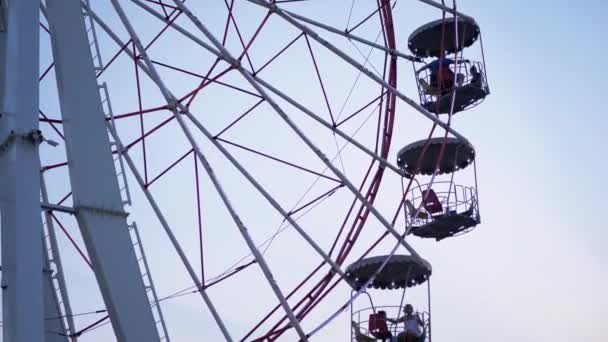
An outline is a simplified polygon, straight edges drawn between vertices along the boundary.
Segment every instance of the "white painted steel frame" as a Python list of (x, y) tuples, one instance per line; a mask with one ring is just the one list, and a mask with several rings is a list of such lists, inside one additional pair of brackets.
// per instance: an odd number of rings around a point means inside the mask
[(217, 56), (230, 64), (242, 74), (242, 75), (266, 101), (285, 122), (318, 157), (342, 182), (355, 196), (380, 222), (414, 257), (421, 259), (417, 253), (382, 215), (377, 210), (340, 170), (332, 164), (325, 154), (313, 143), (282, 109), (265, 91), (256, 80), (256, 77), (244, 68), (217, 39), (184, 4), (177, 0), (172, 0), (176, 5), (213, 44), (222, 54)]
[[(208, 45), (195, 38), (185, 30), (182, 29), (178, 30), (206, 49), (220, 58), (235, 66), (267, 102), (274, 103), (273, 109), (280, 110), (279, 114), (293, 124), (289, 126), (301, 133), (289, 118), (255, 81), (265, 86), (269, 84), (265, 82), (250, 73), (239, 65), (226, 49), (219, 52), (212, 48), (208, 48)], [(336, 168), (331, 163), (316, 146), (313, 150), (322, 160), (341, 180), (349, 189), (380, 221), (387, 230), (413, 255), (419, 257), (417, 253), (406, 243), (404, 239), (388, 222), (364, 197), (344, 175)], [(384, 161), (384, 165), (388, 165), (394, 167), (388, 162), (343, 133), (341, 135), (347, 140), (353, 142), (371, 155), (376, 157), (375, 159), (379, 161)], [(159, 14), (138, 0), (130, 0), (156, 16), (158, 18), (165, 21)], [(200, 130), (201, 125), (190, 113), (186, 108), (183, 113), (187, 115)], [(320, 120), (322, 120), (303, 106), (298, 104), (298, 108), (303, 108), (304, 112), (313, 115)], [(286, 95), (281, 96), (292, 103), (296, 103)], [(281, 94), (278, 90), (272, 88), (274, 92)], [(396, 172), (401, 175), (401, 171), (395, 168)], [(311, 140), (304, 137), (306, 142)], [(201, 24), (199, 20), (195, 25)], [(328, 122), (328, 126), (333, 127)], [(217, 40), (211, 39), (216, 41), (221, 46)], [(187, 12), (192, 16), (191, 12)], [(298, 134), (302, 139), (302, 135)], [(309, 147), (312, 145), (307, 143)], [(286, 220), (289, 217), (285, 216)], [(339, 130), (333, 129), (337, 132)]]
[(371, 47), (388, 53), (391, 55), (397, 56), (413, 62), (421, 60), (417, 57), (406, 54), (396, 49), (392, 49), (385, 46), (360, 37), (349, 32), (344, 30), (341, 30), (331, 26), (309, 18), (284, 9), (282, 11), (290, 16), (299, 20), (318, 27), (328, 31), (342, 36), (352, 40), (357, 41)]
[[(144, 180), (120, 139), (114, 128), (107, 122), (107, 128), (116, 143), (119, 150), (125, 159), (127, 165), (133, 174), (137, 182), (160, 222), (171, 243), (191, 278), (199, 291), (203, 300), (207, 306), (226, 340), (232, 342), (233, 340), (230, 335), (216, 309), (206, 292), (201, 282), (176, 238), (164, 215), (151, 193), (148, 189)], [(94, 13), (89, 12), (98, 23), (100, 22)], [(103, 27), (104, 24), (99, 25)]]
[(433, 122), (464, 142), (469, 141), (461, 134), (417, 103), (376, 75), (364, 66), (348, 55), (321, 37), (312, 29), (286, 14), (280, 7), (273, 3), (268, 3), (261, 0), (246, 0), (266, 8), (275, 13), (294, 26), (319, 43), (370, 78), (384, 88), (390, 93), (395, 95)]
[[(143, 271), (145, 274), (141, 276), (147, 279), (149, 284), (146, 285), (146, 292), (150, 292), (152, 296), (151, 301), (152, 310), (156, 310), (159, 317), (156, 323), (158, 328), (158, 323), (163, 331), (159, 331), (161, 341), (166, 342), (170, 342), (170, 340), (166, 323), (160, 304), (155, 285), (151, 275), (151, 270), (145, 253), (137, 224), (134, 221), (129, 227), (134, 233), (135, 241), (134, 246), (139, 252), (140, 257), (143, 264)], [(120, 156), (122, 159), (122, 154)]]
[[(388, 168), (400, 176), (406, 175), (399, 168), (361, 144), (334, 125), (323, 119), (318, 115), (314, 113), (304, 106), (298, 103), (256, 75), (255, 78), (258, 82), (297, 108), (310, 117), (335, 133), (371, 157), (383, 166)], [(139, 0), (130, 0), (157, 18), (173, 28), (194, 42), (217, 56), (221, 56), (221, 53), (217, 51), (207, 44), (174, 22), (169, 20)]]
[[(106, 123), (106, 126), (117, 146), (119, 153), (123, 155), (128, 166), (145, 196), (160, 222), (162, 227), (195, 285), (226, 340), (232, 342), (233, 340), (230, 335), (210, 298), (207, 294), (201, 282), (172, 231), (171, 228), (151, 193), (148, 189), (144, 180), (133, 161), (128, 153), (114, 128), (110, 123)], [(95, 14), (87, 4), (83, 2), (83, 7), (86, 11), (95, 21), (118, 45), (122, 46), (123, 44), (113, 31)], [(143, 71), (147, 73), (147, 68), (139, 61)]]
[[(285, 219), (293, 225), (296, 230), (324, 259), (332, 268), (334, 272), (338, 273), (341, 277), (345, 277), (344, 273), (341, 269), (305, 232), (281, 206), (268, 194), (266, 190), (257, 183), (253, 178), (227, 151), (221, 144), (214, 139), (212, 134), (201, 125), (188, 110), (187, 108), (176, 101), (173, 95), (169, 94), (170, 98), (168, 101), (169, 103), (173, 102), (174, 106), (180, 107), (181, 113), (189, 117), (201, 132), (203, 132), (207, 138), (214, 143), (214, 144), (256, 188), (271, 204), (274, 208), (278, 210)], [(119, 46), (123, 45), (122, 41), (113, 34), (105, 24), (104, 25), (94, 13), (89, 13), (115, 41)], [(156, 82), (157, 78), (153, 77), (150, 73), (148, 66), (140, 61), (138, 61), (141, 68), (146, 73)], [(206, 158), (197, 152), (198, 148), (192, 139), (191, 143), (194, 147), (197, 154), (201, 160)], [(127, 162), (134, 173), (136, 172), (134, 164)], [(133, 53), (127, 49), (126, 52), (134, 59)], [(185, 264), (189, 264), (184, 256), (182, 260)], [(164, 228), (169, 232), (170, 229), (168, 225)], [(153, 200), (151, 195), (147, 195), (149, 200)], [(143, 181), (138, 181), (143, 188)], [(159, 216), (159, 210), (155, 208), (155, 210)], [(192, 271), (191, 276), (197, 278)], [(198, 279), (195, 282), (199, 288)], [(173, 247), (177, 246), (177, 242), (175, 242)], [(257, 252), (251, 252), (255, 255)]]
[[(291, 216), (246, 170), (214, 137), (192, 114), (185, 106), (178, 103), (176, 105), (180, 107), (181, 113), (187, 116), (194, 124), (220, 151), (237, 169), (263, 196), (282, 216), (311, 246), (331, 267), (334, 272), (338, 274), (343, 278), (345, 277), (344, 272), (320, 247)], [(139, 5), (162, 20), (165, 20), (160, 15), (141, 2), (133, 0)], [(144, 72), (148, 73), (148, 69), (143, 63), (139, 62)], [(125, 52), (133, 57), (133, 54), (127, 50)], [(122, 42), (117, 41), (118, 45), (122, 45)]]
[[(51, 214), (53, 209), (46, 209), (44, 212), (49, 243), (49, 247), (44, 245), (45, 249), (50, 249), (51, 258), (48, 260), (49, 264), (54, 264), (55, 266), (54, 274), (51, 276), (57, 281), (58, 289), (53, 288), (54, 291), (59, 291), (61, 298), (61, 304), (57, 303), (60, 313), (57, 317), (61, 316), (61, 320), (67, 323), (64, 329), (66, 333), (66, 338), (70, 335), (70, 341), (76, 342), (78, 338), (74, 335), (75, 331), (74, 319), (63, 270), (63, 266), (57, 241), (54, 222)], [(44, 177), (44, 172), (40, 172), (41, 196), (43, 203), (48, 203), (48, 194)]]
[(223, 189), (210, 164), (202, 153), (181, 115), (182, 111), (178, 111), (178, 107), (183, 107), (165, 86), (150, 60), (148, 55), (121, 6), (117, 0), (111, 0), (123, 24), (127, 30), (138, 52), (148, 68), (148, 74), (156, 84), (163, 95), (179, 125), (195, 151), (221, 199), (255, 258), (270, 286), (290, 319), (291, 323), (298, 333), (302, 340), (307, 340), (304, 332), (281, 290), (277, 284), (272, 273), (263, 256), (256, 246), (244, 225)]
[[(293, 218), (268, 192), (237, 160), (234, 156), (232, 156), (224, 146), (215, 139), (213, 134), (202, 125), (202, 123), (194, 117), (187, 107), (177, 103), (179, 108), (205, 136), (231, 163), (256, 189), (271, 205), (274, 209), (278, 211), (281, 215), (303, 238), (330, 266), (332, 270), (343, 278), (347, 277), (343, 270), (325, 252), (305, 231)], [(138, 5), (147, 6), (137, 0)], [(155, 14), (159, 14), (150, 9)]]
[[(179, 114), (180, 113), (175, 113), (176, 112), (175, 107), (180, 107), (180, 105), (170, 93), (168, 93), (167, 89), (162, 85), (162, 81), (158, 77), (154, 78), (153, 76), (153, 79), (159, 86), (168, 100), (169, 104), (173, 106), (174, 112), (175, 114)], [(219, 57), (235, 65), (234, 61), (235, 60), (230, 58), (229, 54), (226, 54), (227, 51), (221, 51), (219, 52), (212, 48), (207, 44), (203, 43), (199, 41), (203, 47), (207, 48), (210, 51), (215, 54)], [(193, 121), (197, 127), (203, 131), (203, 134), (206, 130), (200, 124), (187, 110), (183, 110), (183, 108), (180, 109), (182, 109), (181, 113), (187, 115), (190, 119), (194, 119)], [(247, 77), (247, 71), (240, 68), (240, 66), (237, 66), (237, 69), (241, 69), (239, 71), (246, 73), (245, 74), (246, 79), (255, 86), (257, 90), (262, 92), (263, 94), (263, 89), (259, 88), (259, 85), (253, 83), (258, 80), (255, 80), (252, 78)], [(132, 1), (136, 3), (142, 7), (147, 7), (140, 2), (136, 0)], [(404, 240), (397, 234), (396, 233), (396, 237), (401, 241)], [(178, 7), (184, 4), (178, 3), (180, 2), (175, 1)], [(158, 16), (160, 20), (167, 21), (162, 18), (163, 17)], [(149, 73), (151, 72), (146, 69), (147, 68), (143, 68), (143, 70), (148, 72)], [(185, 35), (188, 32), (182, 29), (182, 30)], [(192, 20), (193, 18), (193, 16), (190, 12), (190, 16)], [(375, 209), (372, 207), (372, 209), (371, 207), (372, 213)], [(385, 163), (391, 166), (388, 162), (385, 161)], [(268, 97), (266, 94), (266, 99), (268, 102)], [(357, 193), (359, 192), (355, 189), (353, 190)], [(391, 226), (386, 221), (386, 225)], [(183, 11), (184, 11), (184, 8), (179, 8)], [(193, 20), (194, 21), (196, 25), (197, 24), (196, 20)], [(411, 254), (418, 255), (415, 252)], [(268, 86), (268, 84), (264, 84), (264, 86)], [(317, 148), (316, 152), (320, 152)], [(149, 64), (147, 65), (152, 66), (150, 62)], [(177, 26), (175, 25), (171, 25), (175, 27)], [(270, 89), (273, 90), (277, 90), (275, 89)], [(221, 43), (219, 46), (221, 47)], [(249, 75), (250, 77), (253, 75)], [(200, 24), (200, 22), (197, 23)], [(146, 59), (145, 56), (144, 59)], [(150, 68), (153, 69), (153, 67)], [(126, 15), (125, 18), (126, 20)], [(163, 90), (164, 87), (164, 92)]]
[(14, 342), (44, 342), (44, 320), (43, 251), (41, 235), (43, 229), (40, 208), (40, 163), (37, 145), (42, 141), (38, 128), (39, 87), (38, 83), (39, 57), (39, 6), (37, 0), (9, 1), (6, 8), (6, 30), (0, 34), (2, 60), (1, 73), (0, 141), (4, 142), (0, 150), (0, 196), (2, 251), (3, 340)]
[(108, 136), (105, 126), (105, 118), (98, 89), (91, 52), (85, 27), (81, 4), (78, 0), (47, 0), (47, 10), (60, 104), (63, 118), (66, 147), (75, 213), (117, 340), (123, 342), (160, 341), (129, 235), (128, 229)]

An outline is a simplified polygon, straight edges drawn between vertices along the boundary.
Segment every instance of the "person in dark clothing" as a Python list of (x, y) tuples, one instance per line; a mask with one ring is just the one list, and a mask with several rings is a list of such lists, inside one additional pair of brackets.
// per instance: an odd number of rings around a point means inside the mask
[(477, 69), (475, 65), (474, 65), (470, 67), (471, 79), (470, 84), (477, 87), (481, 88), (482, 84), (482, 76), (480, 72)]
[[(450, 65), (464, 62), (468, 62), (468, 60), (460, 61), (455, 61), (449, 58), (444, 58), (442, 59), (438, 58), (418, 70), (418, 73), (427, 69), (431, 70), (430, 71), (430, 86), (438, 90), (442, 94), (447, 93), (454, 85), (455, 78), (454, 73), (451, 69)], [(441, 77), (441, 81), (439, 80)]]

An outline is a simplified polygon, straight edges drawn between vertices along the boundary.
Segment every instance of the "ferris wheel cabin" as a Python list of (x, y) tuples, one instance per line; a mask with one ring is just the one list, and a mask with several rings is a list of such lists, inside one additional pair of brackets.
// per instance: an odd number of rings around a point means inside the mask
[[(351, 305), (351, 341), (356, 342), (389, 341), (401, 341), (405, 333), (405, 327), (395, 322), (387, 316), (387, 311), (397, 316), (401, 315), (404, 305), (404, 300), (407, 289), (419, 286), (428, 282), (432, 272), (431, 265), (425, 260), (409, 255), (385, 255), (362, 259), (352, 264), (346, 269), (347, 281), (355, 291), (360, 291), (367, 285), (365, 292), (371, 305), (356, 309)], [(396, 294), (400, 293), (390, 305), (375, 305), (372, 295), (366, 290), (388, 290)], [(420, 316), (423, 323), (417, 342), (424, 342), (430, 333), (430, 315), (429, 310), (415, 314)], [(429, 285), (427, 291), (431, 290)]]
[[(431, 176), (435, 174), (435, 178), (432, 183), (422, 184), (416, 182), (405, 195), (405, 208), (407, 225), (411, 234), (423, 238), (433, 238), (438, 241), (446, 238), (465, 233), (473, 229), (480, 221), (478, 199), (476, 186), (469, 186), (456, 183), (460, 178), (461, 171), (466, 169), (475, 162), (475, 151), (472, 145), (455, 138), (446, 138), (440, 137), (415, 142), (406, 146), (399, 151), (397, 158), (397, 163), (407, 177), (411, 178), (416, 175)], [(476, 177), (474, 167), (469, 179), (474, 182)]]
[[(458, 19), (448, 18), (434, 21), (420, 27), (411, 34), (408, 40), (408, 47), (415, 56), (422, 60), (426, 60), (424, 66), (418, 68), (414, 65), (416, 81), (421, 105), (430, 112), (440, 114), (457, 113), (473, 107), (482, 102), (490, 92), (487, 80), (485, 63), (483, 57), (483, 47), (480, 43), (479, 60), (467, 59), (464, 53), (481, 38), (479, 26), (473, 19), (458, 17)], [(452, 93), (455, 97), (452, 105)], [(430, 62), (428, 58), (434, 58)]]

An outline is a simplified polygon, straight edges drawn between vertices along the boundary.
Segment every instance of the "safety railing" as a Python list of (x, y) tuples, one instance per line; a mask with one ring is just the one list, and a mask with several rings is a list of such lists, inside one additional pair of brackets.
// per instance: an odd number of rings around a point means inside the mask
[[(351, 312), (351, 342), (358, 342), (357, 337), (357, 329), (354, 328), (352, 322), (354, 322), (358, 327), (360, 333), (369, 337), (374, 338), (373, 334), (369, 331), (369, 316), (380, 311), (386, 311), (388, 316), (390, 312), (395, 313), (395, 317), (388, 317), (395, 319), (403, 315), (403, 307), (394, 305), (392, 306), (378, 306), (366, 308)], [(404, 323), (394, 324), (387, 321), (390, 331), (393, 337), (397, 337), (401, 333), (405, 332), (405, 328)], [(430, 315), (426, 312), (416, 312), (415, 314), (419, 315), (424, 323), (423, 329), (423, 334), (427, 334), (430, 329)]]
[[(412, 226), (416, 226), (425, 224), (440, 216), (456, 214), (465, 214), (471, 217), (478, 217), (478, 203), (476, 195), (477, 193), (475, 187), (459, 185), (449, 181), (436, 181), (430, 187), (430, 184), (424, 184), (413, 187), (407, 194), (406, 199), (408, 201), (406, 217)], [(441, 206), (441, 211), (431, 212), (427, 211), (424, 202), (429, 200), (433, 193), (436, 196)], [(417, 208), (420, 208), (420, 212), (415, 216)], [(431, 195), (428, 190), (433, 190)]]
[[(468, 86), (477, 87), (481, 89), (487, 94), (489, 94), (489, 88), (486, 76), (485, 68), (483, 62), (458, 60), (460, 61), (447, 67), (450, 71), (452, 75), (452, 82), (447, 82), (449, 87), (438, 89), (437, 82), (437, 75), (432, 73), (428, 68), (421, 71), (417, 71), (415, 74), (417, 86), (420, 98), (420, 103), (423, 105), (437, 101), (438, 97), (444, 96), (450, 93), (452, 84), (456, 87), (457, 92), (459, 87)], [(479, 100), (466, 107), (471, 108), (477, 105), (482, 100)], [(441, 80), (443, 84), (446, 85), (445, 80)]]

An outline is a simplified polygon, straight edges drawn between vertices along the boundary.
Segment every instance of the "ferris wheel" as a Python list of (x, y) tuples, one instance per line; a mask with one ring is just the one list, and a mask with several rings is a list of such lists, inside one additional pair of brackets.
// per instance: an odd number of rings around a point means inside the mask
[[(0, 45), (3, 60), (0, 129), (0, 197), (2, 240), (3, 341), (233, 341), (322, 340), (339, 337), (359, 341), (399, 339), (407, 332), (397, 324), (388, 327), (386, 310), (402, 311), (407, 289), (425, 284), (427, 303), (420, 311), (422, 328), (417, 341), (431, 340), (430, 290), (431, 256), (422, 257), (410, 242), (420, 238), (440, 241), (469, 232), (481, 222), (474, 147), (453, 124), (453, 115), (477, 106), (490, 94), (478, 22), (456, 9), (456, 2), (378, 0), (374, 1), (253, 0), (195, 1), (165, 0), (96, 1), (82, 0), (1, 0)], [(404, 17), (413, 6), (432, 17), (428, 20)], [(401, 290), (401, 295), (376, 295), (376, 289)], [(335, 326), (347, 321), (349, 334)]]

